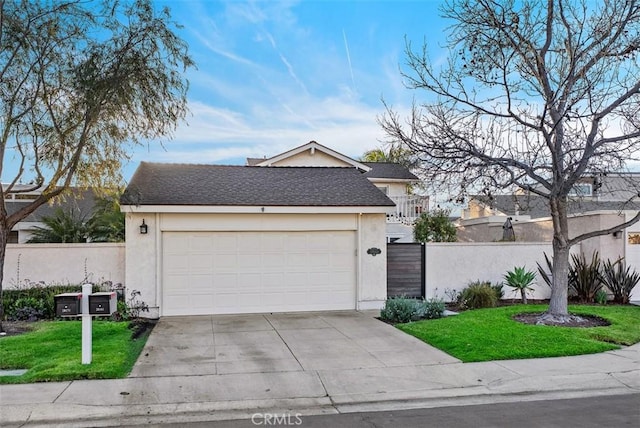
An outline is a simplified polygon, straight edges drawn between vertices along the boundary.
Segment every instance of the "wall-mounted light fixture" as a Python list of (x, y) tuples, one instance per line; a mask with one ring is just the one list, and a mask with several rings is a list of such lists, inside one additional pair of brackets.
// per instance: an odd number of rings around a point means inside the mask
[(142, 224), (139, 226), (140, 234), (147, 234), (148, 232), (148, 227), (145, 223), (144, 218), (142, 221)]

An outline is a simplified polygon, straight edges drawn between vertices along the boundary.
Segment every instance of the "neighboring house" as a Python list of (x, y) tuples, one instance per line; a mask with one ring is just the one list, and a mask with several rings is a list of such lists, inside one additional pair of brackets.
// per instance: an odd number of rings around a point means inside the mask
[[(520, 192), (512, 195), (472, 196), (457, 225), (458, 240), (464, 242), (489, 242), (502, 240), (507, 218), (510, 219), (516, 241), (533, 242), (551, 242), (553, 238), (553, 228), (547, 199), (534, 194)], [(640, 207), (638, 192), (640, 188), (640, 173), (610, 173), (586, 177), (577, 184), (568, 208), (570, 236), (574, 236), (594, 230), (609, 228), (632, 218)], [(578, 248), (589, 258), (593, 251), (598, 251), (603, 258), (616, 259), (623, 256), (640, 270), (640, 247), (640, 229), (640, 225), (636, 223), (627, 229), (583, 241)]]
[[(31, 231), (37, 227), (43, 227), (42, 218), (53, 216), (56, 209), (61, 208), (66, 212), (71, 211), (75, 213), (81, 218), (89, 218), (93, 211), (95, 203), (95, 195), (93, 191), (76, 188), (71, 188), (70, 191), (52, 201), (41, 206), (17, 224), (14, 227), (10, 233), (8, 243), (26, 243), (31, 237)], [(15, 191), (5, 194), (5, 207), (9, 216), (23, 207), (29, 205), (31, 200), (35, 200), (40, 193), (38, 190), (26, 192), (21, 191), (32, 186), (16, 185)]]
[[(247, 166), (260, 166), (283, 167), (294, 166), (317, 167), (341, 167), (354, 168), (360, 172), (395, 203), (395, 207), (387, 209), (387, 242), (413, 242), (413, 224), (421, 213), (428, 210), (429, 197), (425, 196), (413, 195), (410, 189), (420, 180), (404, 166), (395, 163), (379, 162), (363, 162), (355, 160), (318, 143), (313, 141), (303, 145), (269, 158), (247, 158)], [(340, 193), (340, 183), (335, 183), (335, 191)]]
[[(386, 248), (385, 231), (387, 212), (395, 204), (356, 168), (308, 167), (231, 166), (143, 163), (137, 169), (121, 199), (121, 210), (126, 213), (126, 287), (142, 291), (141, 297), (151, 308), (150, 316), (367, 309), (380, 309), (386, 298)], [(312, 156), (325, 157), (318, 149)]]

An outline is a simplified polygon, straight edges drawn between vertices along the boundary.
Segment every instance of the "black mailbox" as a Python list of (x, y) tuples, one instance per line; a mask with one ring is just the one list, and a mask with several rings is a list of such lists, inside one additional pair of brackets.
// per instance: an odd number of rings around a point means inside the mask
[(117, 308), (117, 296), (116, 292), (97, 292), (89, 295), (89, 314), (93, 315), (97, 315), (108, 316), (116, 312)]
[(80, 315), (82, 312), (82, 293), (62, 293), (54, 296), (55, 305), (56, 311), (56, 316), (63, 317), (74, 317)]

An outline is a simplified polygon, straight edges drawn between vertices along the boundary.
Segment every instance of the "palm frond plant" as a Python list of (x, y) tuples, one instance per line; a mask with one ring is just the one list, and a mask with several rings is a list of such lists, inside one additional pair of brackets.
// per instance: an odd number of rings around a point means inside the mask
[(125, 214), (120, 211), (120, 206), (117, 198), (101, 198), (96, 200), (94, 211), (92, 216), (87, 223), (88, 228), (87, 232), (89, 237), (92, 242), (123, 242), (125, 239)]
[(45, 227), (36, 226), (31, 232), (31, 236), (27, 243), (83, 243), (87, 242), (87, 227), (84, 217), (72, 209), (66, 211), (61, 208), (57, 208), (51, 216), (43, 216), (41, 220)]

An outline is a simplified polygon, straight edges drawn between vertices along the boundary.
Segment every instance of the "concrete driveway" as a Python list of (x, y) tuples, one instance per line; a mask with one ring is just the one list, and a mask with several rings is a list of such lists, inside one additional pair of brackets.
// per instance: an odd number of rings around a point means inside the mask
[(247, 373), (291, 372), (435, 365), (459, 362), (460, 361), (374, 318), (373, 313), (347, 311), (339, 312), (166, 317), (160, 318), (129, 377), (153, 377), (193, 375), (217, 375)]

